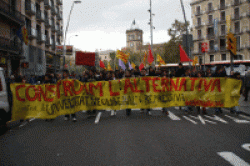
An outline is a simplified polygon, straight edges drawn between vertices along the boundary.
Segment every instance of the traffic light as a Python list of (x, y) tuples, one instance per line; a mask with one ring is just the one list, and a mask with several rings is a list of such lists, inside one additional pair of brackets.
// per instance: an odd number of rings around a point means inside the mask
[(236, 49), (237, 51), (236, 46), (236, 39), (232, 33), (229, 33), (227, 36), (227, 49), (232, 52), (232, 54), (236, 55)]

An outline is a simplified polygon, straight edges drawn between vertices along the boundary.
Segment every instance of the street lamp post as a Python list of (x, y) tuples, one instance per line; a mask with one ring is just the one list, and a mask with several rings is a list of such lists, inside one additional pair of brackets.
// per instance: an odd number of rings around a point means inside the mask
[(68, 40), (69, 40), (69, 44), (70, 46), (70, 41), (71, 37), (78, 37), (78, 35), (74, 35), (70, 36)]
[(72, 4), (70, 12), (68, 17), (67, 24), (64, 37), (64, 41), (63, 52), (63, 67), (65, 70), (65, 62), (66, 48), (66, 37), (69, 25), (71, 13), (72, 13), (75, 2), (77, 4), (81, 3), (81, 1), (73, 1)]

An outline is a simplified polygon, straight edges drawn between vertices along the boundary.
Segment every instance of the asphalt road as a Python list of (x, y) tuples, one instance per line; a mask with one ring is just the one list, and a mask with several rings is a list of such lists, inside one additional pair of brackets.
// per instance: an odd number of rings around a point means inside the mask
[(78, 122), (67, 121), (63, 121), (63, 115), (51, 122), (36, 119), (27, 124), (23, 123), (22, 127), (15, 127), (0, 137), (0, 163), (5, 166), (10, 165), (67, 165), (171, 165), (241, 165), (250, 165), (250, 117), (242, 115), (233, 115), (224, 109), (222, 114), (215, 116), (213, 109), (208, 111), (208, 116), (202, 115), (198, 115), (196, 111), (186, 114), (181, 110), (174, 108), (169, 108), (170, 114), (168, 115), (162, 114), (160, 110), (153, 110), (151, 116), (133, 110), (131, 116), (127, 117), (124, 111), (118, 111), (116, 116), (110, 116), (111, 112), (106, 111), (99, 114), (100, 119), (96, 118), (88, 118), (86, 114), (82, 112), (77, 113)]

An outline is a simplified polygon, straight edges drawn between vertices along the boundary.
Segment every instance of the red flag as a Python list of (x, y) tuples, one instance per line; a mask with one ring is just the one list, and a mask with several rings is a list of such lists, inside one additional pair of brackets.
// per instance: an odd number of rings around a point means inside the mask
[(100, 66), (101, 68), (105, 68), (105, 67), (104, 63), (100, 60)]
[(150, 65), (154, 60), (154, 57), (153, 57), (150, 45), (149, 46), (149, 52), (148, 61)]
[(94, 66), (95, 66), (95, 53), (87, 52), (76, 51), (76, 57), (75, 64), (78, 65)]
[(188, 57), (186, 53), (181, 46), (182, 45), (179, 45), (180, 53), (180, 61), (183, 62), (191, 62), (194, 60), (192, 60)]
[(142, 62), (139, 67), (140, 72), (144, 67), (144, 64)]

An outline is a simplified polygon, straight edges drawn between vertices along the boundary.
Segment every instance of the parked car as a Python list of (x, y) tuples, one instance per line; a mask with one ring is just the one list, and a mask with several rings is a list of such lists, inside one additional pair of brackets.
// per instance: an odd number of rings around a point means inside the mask
[(6, 122), (7, 122), (11, 119), (11, 115), (10, 108), (8, 100), (8, 95), (7, 88), (4, 75), (4, 71), (3, 68), (0, 67), (0, 130), (3, 130), (3, 128), (6, 128)]

